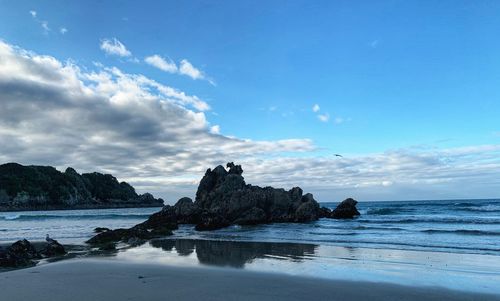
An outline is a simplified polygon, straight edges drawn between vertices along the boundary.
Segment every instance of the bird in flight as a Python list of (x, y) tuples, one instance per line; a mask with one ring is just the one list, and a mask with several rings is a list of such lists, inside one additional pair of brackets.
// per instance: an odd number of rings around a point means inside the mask
[(338, 154), (333, 154), (337, 157), (344, 157), (342, 155)]

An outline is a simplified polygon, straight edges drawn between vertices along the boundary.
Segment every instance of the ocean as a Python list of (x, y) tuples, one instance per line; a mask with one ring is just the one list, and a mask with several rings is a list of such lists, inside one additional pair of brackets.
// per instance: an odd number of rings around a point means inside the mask
[[(168, 238), (154, 240), (132, 248), (124, 246), (113, 252), (99, 255), (107, 258), (152, 264), (187, 266), (216, 266), (313, 277), (395, 283), (404, 285), (437, 286), (458, 290), (500, 294), (500, 200), (441, 200), (428, 201), (359, 202), (358, 206), (361, 216), (351, 220), (322, 219), (315, 222), (300, 224), (287, 223), (250, 226), (233, 226), (215, 231), (197, 232), (192, 225), (182, 225)], [(20, 212), (0, 212), (0, 244), (24, 238), (34, 241), (44, 239), (46, 234), (66, 244), (80, 244), (94, 235), (93, 231), (95, 227), (119, 228), (132, 226), (143, 221), (161, 208), (129, 208), (121, 209)], [(337, 203), (321, 203), (333, 209)]]
[[(223, 240), (239, 241), (296, 242), (340, 246), (429, 251), (479, 254), (500, 255), (500, 200), (445, 200), (421, 201), (360, 202), (357, 207), (361, 213), (361, 217), (351, 220), (322, 219), (316, 222), (301, 224), (275, 224), (252, 226), (234, 226), (216, 231), (204, 232), (195, 232), (192, 226), (182, 226), (175, 233), (176, 238)], [(65, 243), (81, 243), (92, 236), (94, 227), (107, 227), (112, 228), (129, 227), (145, 220), (160, 208), (128, 208), (120, 209), (14, 212), (0, 212), (0, 241), (10, 242), (23, 238), (31, 240), (43, 240), (46, 234)], [(321, 205), (334, 209), (337, 203), (322, 203)]]

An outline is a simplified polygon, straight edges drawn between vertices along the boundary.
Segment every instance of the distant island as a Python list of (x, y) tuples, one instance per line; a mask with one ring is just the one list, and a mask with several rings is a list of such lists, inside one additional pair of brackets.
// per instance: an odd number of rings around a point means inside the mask
[(69, 167), (62, 173), (52, 166), (25, 166), (15, 163), (0, 164), (0, 211), (41, 210), (113, 208), (152, 207), (163, 207), (163, 200), (154, 198), (150, 193), (138, 195), (133, 187), (125, 182), (119, 182), (113, 175), (98, 173), (98, 172), (78, 174), (73, 168)]

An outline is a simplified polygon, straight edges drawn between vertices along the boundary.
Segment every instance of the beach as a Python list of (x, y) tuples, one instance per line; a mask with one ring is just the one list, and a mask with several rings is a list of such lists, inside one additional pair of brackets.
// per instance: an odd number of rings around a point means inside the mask
[(221, 268), (201, 268), (179, 267), (119, 262), (107, 259), (85, 259), (59, 262), (0, 274), (1, 292), (1, 300), (30, 300), (49, 301), (70, 300), (74, 301), (87, 300), (261, 300), (405, 300), (500, 300), (499, 296), (450, 290), (433, 287), (414, 287), (371, 282), (328, 280), (269, 273), (263, 273)]
[(498, 240), (500, 220), (498, 200), (382, 202), (367, 202), (358, 204), (362, 215), (352, 220), (321, 219), (310, 223), (279, 223), (249, 226), (233, 226), (213, 231), (195, 231), (193, 225), (180, 225), (172, 236), (129, 244), (120, 242), (115, 249), (102, 250), (83, 243), (94, 235), (93, 228), (100, 226), (112, 228), (129, 227), (146, 219), (156, 209), (144, 208), (0, 213), (1, 244), (5, 247), (17, 239), (26, 237), (36, 245), (43, 243), (46, 232), (66, 246), (67, 255), (40, 261), (35, 267), (0, 273), (0, 284), (3, 300), (61, 300), (69, 298), (76, 300), (152, 300), (164, 298), (175, 300), (199, 298), (251, 300), (302, 300), (306, 299), (329, 300), (341, 299), (410, 300), (498, 300), (500, 296), (500, 246)]

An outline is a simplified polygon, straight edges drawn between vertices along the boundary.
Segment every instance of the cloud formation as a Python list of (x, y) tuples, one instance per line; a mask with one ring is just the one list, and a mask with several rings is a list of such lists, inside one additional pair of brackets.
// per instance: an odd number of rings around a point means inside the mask
[(148, 64), (168, 73), (175, 73), (179, 70), (178, 69), (176, 65), (172, 60), (166, 59), (158, 55), (154, 55), (146, 57), (144, 61)]
[(149, 56), (144, 59), (146, 63), (163, 71), (170, 73), (176, 73), (187, 76), (195, 80), (207, 80), (211, 84), (215, 86), (215, 81), (212, 79), (207, 77), (202, 71), (195, 67), (186, 59), (181, 60), (178, 67), (175, 62), (169, 59), (163, 58), (162, 56), (155, 54), (156, 55)]
[(171, 202), (184, 195), (193, 197), (198, 182), (207, 168), (230, 161), (242, 164), (245, 171), (244, 175), (248, 183), (288, 188), (298, 185), (311, 192), (321, 201), (337, 201), (348, 196), (366, 200), (381, 199), (396, 199), (474, 197), (491, 197), (500, 191), (500, 145), (486, 145), (444, 149), (403, 149), (363, 155), (343, 154), (343, 158), (327, 155), (318, 156), (318, 148), (308, 139), (261, 140), (257, 141), (221, 135), (219, 126), (210, 124), (205, 113), (211, 108), (204, 100), (139, 74), (129, 74), (119, 69), (96, 64), (95, 70), (89, 71), (70, 62), (62, 62), (51, 56), (35, 54), (0, 41), (0, 154), (0, 162), (18, 162), (24, 164), (56, 165), (60, 170), (73, 165), (79, 172), (98, 171), (112, 173), (122, 180), (129, 181), (141, 192), (149, 191)]
[[(116, 68), (98, 67), (98, 70), (88, 72), (72, 63), (63, 63), (51, 56), (39, 55), (0, 42), (0, 94), (2, 98), (0, 105), (0, 136), (3, 146), (0, 150), (0, 162), (14, 161), (26, 164), (37, 164), (54, 165), (61, 168), (72, 166), (81, 171), (98, 170), (115, 174), (121, 179), (135, 181), (139, 189), (155, 187), (151, 191), (161, 191), (164, 183), (177, 183), (178, 187), (170, 185), (169, 189), (179, 189), (179, 182), (193, 184), (207, 167), (229, 160), (261, 155), (269, 156), (284, 152), (304, 152), (313, 150), (314, 146), (309, 139), (293, 139), (270, 141), (257, 141), (226, 137), (218, 134), (219, 126), (210, 126), (203, 111), (211, 109), (206, 102), (195, 96), (157, 82), (140, 74), (128, 74)], [(141, 183), (151, 183), (142, 188)]]
[(43, 31), (43, 33), (47, 35), (50, 31), (51, 30), (48, 24), (48, 21), (44, 20), (40, 20), (38, 17), (38, 15), (37, 11), (34, 10), (30, 10), (29, 12), (32, 17), (35, 21), (36, 22), (42, 27)]
[(125, 47), (125, 45), (115, 38), (111, 38), (113, 39), (102, 39), (101, 42), (100, 47), (106, 54), (119, 56), (122, 57), (129, 57), (131, 56), (131, 52)]
[(329, 113), (325, 113), (323, 114), (318, 114), (317, 116), (319, 120), (323, 122), (328, 122), (330, 118), (330, 117)]

